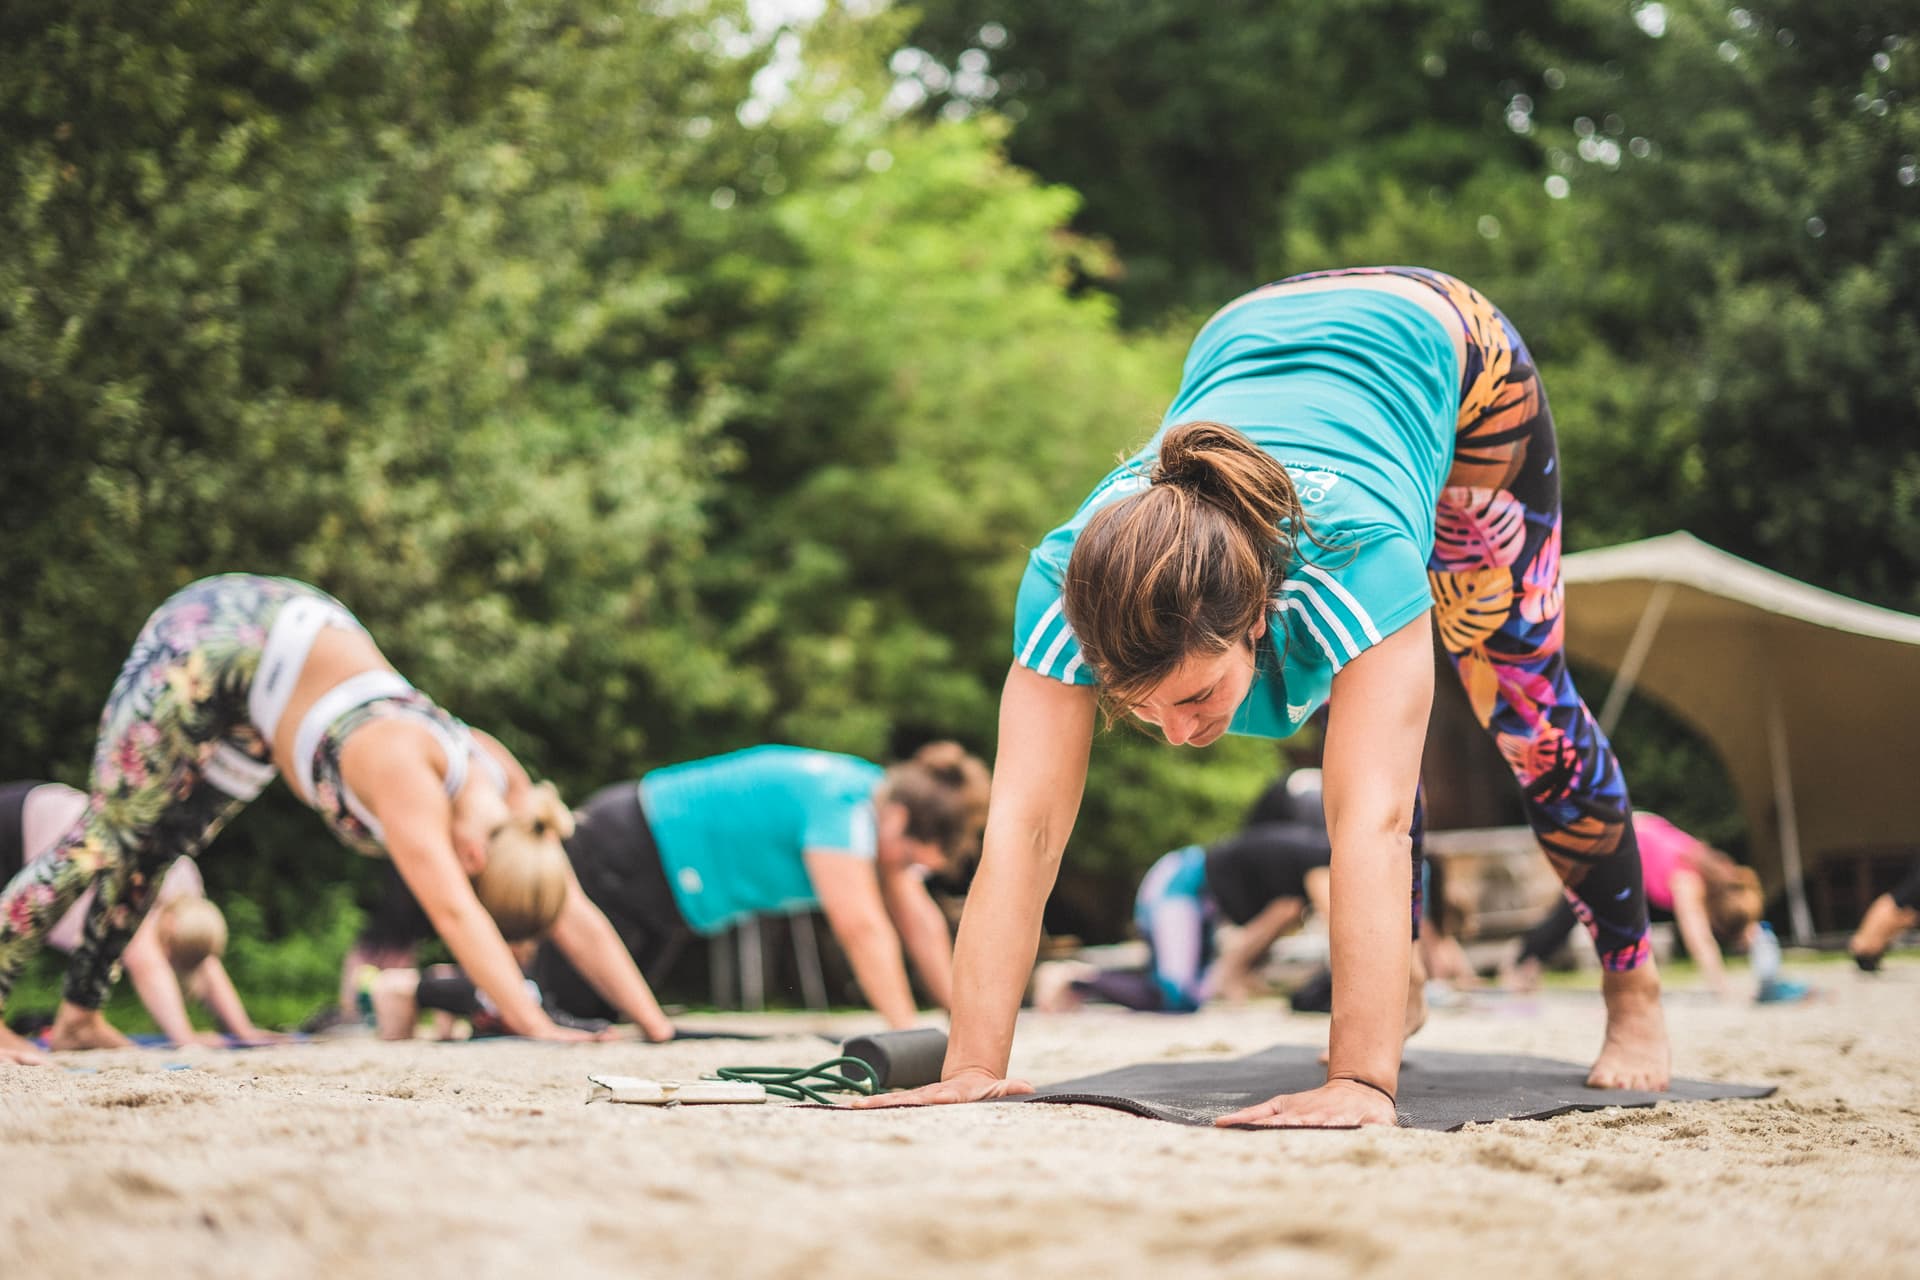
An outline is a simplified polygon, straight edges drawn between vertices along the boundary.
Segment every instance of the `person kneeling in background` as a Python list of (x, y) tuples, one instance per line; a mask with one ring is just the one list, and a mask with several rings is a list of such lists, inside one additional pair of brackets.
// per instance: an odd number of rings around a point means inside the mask
[[(239, 1043), (251, 1045), (277, 1042), (285, 1037), (255, 1027), (222, 962), (229, 934), (224, 915), (205, 895), (199, 868), (190, 858), (175, 861), (156, 892), (155, 909), (135, 932), (122, 956), (123, 967), (160, 1032), (174, 1045)], [(78, 821), (87, 806), (87, 793), (52, 782), (24, 781), (0, 785), (0, 883), (52, 852), (60, 836)], [(83, 922), (95, 894), (90, 888), (47, 933), (46, 943), (68, 955), (81, 943)], [(185, 1004), (189, 997), (206, 1006), (226, 1034), (195, 1032)]]

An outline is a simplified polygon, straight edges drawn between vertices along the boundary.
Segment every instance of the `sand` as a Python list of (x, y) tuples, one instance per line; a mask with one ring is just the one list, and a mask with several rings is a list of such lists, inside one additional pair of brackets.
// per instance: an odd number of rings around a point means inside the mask
[[(770, 1107), (672, 1110), (587, 1104), (589, 1072), (685, 1077), (730, 1061), (810, 1062), (830, 1047), (790, 1032), (871, 1030), (871, 1019), (779, 1016), (706, 1020), (783, 1033), (776, 1042), (552, 1047), (516, 1042), (447, 1046), (332, 1042), (245, 1053), (181, 1051), (65, 1055), (56, 1068), (0, 1068), (0, 1276), (49, 1278), (111, 1275), (292, 1277), (673, 1276), (873, 1277), (1018, 1276), (1716, 1276), (1867, 1277), (1920, 1273), (1920, 962), (1908, 960), (1871, 979), (1829, 965), (1806, 970), (1821, 998), (1795, 1007), (1724, 1005), (1681, 991), (1669, 1005), (1681, 1073), (1779, 1084), (1775, 1098), (1594, 1113), (1445, 1134), (1396, 1130), (1258, 1134), (1190, 1129), (1077, 1106), (987, 1106), (859, 1115)], [(1022, 1017), (1015, 1068), (1042, 1083), (1144, 1059), (1239, 1055), (1277, 1041), (1315, 1042), (1327, 1024), (1268, 1003), (1174, 1019), (1106, 1012)], [(1599, 1043), (1598, 996), (1574, 992), (1437, 1010), (1422, 1045), (1537, 1053), (1584, 1060)]]

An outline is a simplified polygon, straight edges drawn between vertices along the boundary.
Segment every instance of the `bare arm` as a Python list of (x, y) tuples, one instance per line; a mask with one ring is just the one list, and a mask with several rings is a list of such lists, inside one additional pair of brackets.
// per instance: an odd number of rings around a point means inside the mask
[(586, 896), (569, 866), (567, 897), (550, 935), (554, 944), (609, 1003), (631, 1019), (648, 1040), (658, 1042), (673, 1039), (675, 1030), (658, 1003), (632, 957), (604, 913)]
[(1727, 980), (1721, 952), (1710, 925), (1705, 882), (1698, 873), (1684, 867), (1674, 869), (1671, 881), (1671, 890), (1675, 920), (1687, 951), (1716, 995), (1727, 994)]
[(190, 981), (189, 993), (208, 1007), (227, 1034), (244, 1043), (263, 1043), (281, 1038), (274, 1034), (265, 1032), (254, 1025), (220, 958), (211, 955), (196, 968)]
[(921, 879), (908, 871), (882, 872), (879, 879), (886, 910), (905, 948), (908, 958), (935, 1003), (943, 1009), (950, 1009), (952, 997), (952, 941), (946, 918)]
[(1208, 984), (1213, 993), (1232, 999), (1247, 995), (1248, 978), (1254, 966), (1281, 935), (1300, 921), (1304, 914), (1304, 901), (1298, 898), (1279, 898), (1270, 903), (1248, 923), (1237, 930), (1230, 943), (1222, 949)]
[(583, 1033), (569, 1033), (552, 1022), (526, 988), (520, 970), (498, 928), (479, 901), (454, 852), (451, 831), (451, 805), (424, 748), (426, 731), (397, 723), (368, 725), (348, 740), (341, 763), (345, 780), (372, 810), (384, 829), (388, 854), (435, 929), (466, 973), (494, 1002), (507, 1026), (517, 1034), (546, 1039), (584, 1039)]
[(804, 855), (807, 872), (829, 925), (851, 963), (854, 974), (872, 1006), (893, 1029), (912, 1026), (918, 1017), (902, 956), (900, 939), (887, 912), (873, 860), (850, 853), (830, 850), (807, 850)]
[(1411, 962), (1411, 817), (1431, 702), (1433, 663), (1429, 614), (1423, 614), (1350, 662), (1333, 679), (1323, 770), (1324, 795), (1332, 850), (1331, 944), (1334, 993), (1328, 1084), (1308, 1093), (1282, 1096), (1220, 1120), (1223, 1125), (1270, 1119), (1282, 1124), (1394, 1123), (1388, 1096), (1397, 1092)]
[(955, 950), (950, 1044), (941, 1084), (871, 1102), (913, 1105), (976, 1100), (1031, 1088), (1006, 1078), (1016, 1018), (1037, 950), (1043, 910), (1081, 802), (1095, 719), (1096, 697), (1092, 688), (1061, 684), (1015, 664), (1003, 688), (994, 787), (979, 871), (964, 911)]
[(178, 980), (158, 938), (158, 911), (150, 912), (121, 955), (124, 968), (143, 1004), (161, 1032), (175, 1045), (194, 1044), (198, 1037), (190, 1020)]

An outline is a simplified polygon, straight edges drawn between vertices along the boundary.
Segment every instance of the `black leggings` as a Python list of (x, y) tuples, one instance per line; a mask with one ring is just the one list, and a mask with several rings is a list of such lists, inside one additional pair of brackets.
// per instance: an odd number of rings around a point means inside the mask
[(1895, 904), (1906, 911), (1920, 909), (1920, 861), (1916, 861), (1907, 877), (1891, 891), (1890, 895)]
[[(598, 790), (579, 811), (576, 830), (565, 846), (586, 896), (606, 915), (642, 973), (651, 983), (659, 980), (694, 934), (679, 910), (641, 804), (637, 783), (623, 782)], [(543, 943), (528, 971), (550, 1007), (584, 1019), (616, 1019), (618, 1014), (550, 941)]]

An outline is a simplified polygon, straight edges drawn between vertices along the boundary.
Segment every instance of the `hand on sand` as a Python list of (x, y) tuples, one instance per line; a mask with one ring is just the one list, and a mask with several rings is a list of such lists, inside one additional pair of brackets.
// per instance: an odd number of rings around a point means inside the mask
[(30, 1041), (0, 1025), (0, 1065), (47, 1065), (52, 1061)]
[(250, 1027), (234, 1033), (228, 1038), (214, 1036), (212, 1043), (220, 1047), (230, 1044), (236, 1047), (265, 1047), (289, 1043), (293, 1038), (287, 1033)]
[(1397, 1125), (1398, 1117), (1392, 1101), (1377, 1089), (1347, 1079), (1334, 1079), (1316, 1089), (1304, 1093), (1280, 1095), (1265, 1102), (1219, 1118), (1214, 1122), (1217, 1127), (1249, 1126), (1275, 1128), (1341, 1128), (1365, 1125)]
[(937, 1083), (908, 1091), (883, 1094), (854, 1100), (849, 1106), (862, 1109), (927, 1106), (975, 1102), (1034, 1093), (1033, 1087), (1028, 1081), (1004, 1078), (984, 1070), (966, 1070)]
[(88, 1009), (63, 1001), (56, 1014), (54, 1023), (47, 1034), (50, 1048), (63, 1051), (72, 1050), (131, 1048), (133, 1042), (110, 1024), (98, 1010)]

